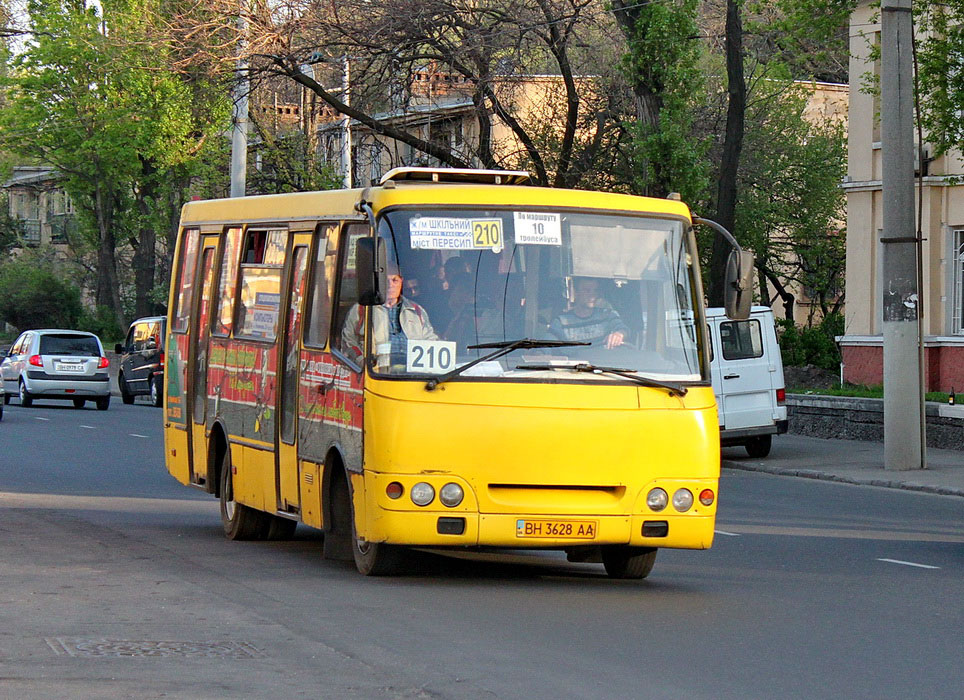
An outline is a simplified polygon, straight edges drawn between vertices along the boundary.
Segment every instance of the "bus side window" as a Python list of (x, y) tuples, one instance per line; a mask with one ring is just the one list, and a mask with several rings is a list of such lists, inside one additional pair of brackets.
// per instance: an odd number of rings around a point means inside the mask
[(173, 316), (173, 326), (171, 330), (177, 332), (186, 332), (188, 325), (188, 317), (192, 304), (195, 269), (199, 236), (199, 229), (185, 229), (181, 243), (180, 256), (180, 262), (177, 266), (178, 274), (178, 281), (176, 287), (175, 308)]
[(233, 315), (237, 284), (238, 266), (238, 257), (241, 239), (241, 228), (231, 228), (226, 231), (224, 248), (219, 279), (219, 284), (213, 330), (213, 334), (217, 336), (229, 336), (232, 329)]
[(307, 316), (308, 320), (305, 336), (306, 345), (323, 349), (327, 341), (331, 318), (331, 304), (336, 276), (337, 250), (339, 237), (337, 224), (322, 224), (316, 233), (315, 250), (315, 259), (311, 266), (311, 286), (309, 291), (310, 305)]
[[(365, 309), (357, 305), (356, 254), (356, 244), (359, 239), (370, 235), (370, 228), (368, 224), (353, 223), (346, 226), (342, 240), (343, 253), (338, 298), (332, 334), (332, 346), (356, 361), (361, 361), (360, 354), (363, 350)], [(345, 340), (345, 328), (346, 320), (354, 325), (348, 336), (354, 340)]]

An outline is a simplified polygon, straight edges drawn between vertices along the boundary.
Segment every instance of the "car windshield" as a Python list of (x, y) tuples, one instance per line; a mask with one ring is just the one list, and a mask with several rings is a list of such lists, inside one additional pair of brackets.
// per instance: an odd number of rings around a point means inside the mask
[[(586, 366), (613, 369), (669, 382), (703, 380), (694, 309), (694, 260), (683, 220), (637, 216), (561, 211), (437, 209), (399, 210), (390, 211), (380, 219), (378, 233), (388, 244), (389, 276), (386, 304), (370, 308), (372, 371), (399, 377), (454, 376), (500, 378), (519, 380), (627, 381), (615, 373), (585, 371)], [(498, 343), (510, 344), (525, 341), (494, 360), (477, 362)]]
[(45, 334), (40, 336), (40, 355), (64, 355), (98, 357), (100, 353), (97, 341), (94, 337), (88, 335), (66, 334)]

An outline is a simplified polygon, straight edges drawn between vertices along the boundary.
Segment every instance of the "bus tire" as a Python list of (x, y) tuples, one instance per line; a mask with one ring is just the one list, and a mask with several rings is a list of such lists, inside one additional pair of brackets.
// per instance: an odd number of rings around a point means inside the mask
[(267, 529), (267, 524), (263, 513), (235, 501), (233, 493), (233, 480), (230, 456), (230, 448), (224, 451), (220, 468), (220, 513), (225, 535), (229, 540), (246, 540), (259, 539)]
[(621, 579), (642, 579), (647, 577), (653, 568), (657, 552), (657, 548), (639, 547), (633, 547), (622, 545), (607, 545), (601, 547), (602, 560), (606, 571), (609, 577)]
[(765, 458), (770, 452), (772, 444), (772, 435), (764, 435), (748, 439), (745, 444), (745, 448), (749, 456), (753, 458)]
[(326, 468), (333, 469), (329, 486), (328, 523), (326, 523), (323, 550), (323, 556), (326, 560), (339, 561), (353, 561), (352, 535), (353, 529), (351, 524), (352, 516), (350, 493), (346, 474), (339, 464), (332, 464)]
[(267, 521), (264, 535), (264, 539), (274, 541), (291, 540), (294, 534), (297, 526), (297, 521), (291, 520), (278, 516), (269, 515), (266, 516)]
[(404, 549), (400, 546), (381, 543), (365, 542), (356, 536), (353, 528), (352, 547), (355, 564), (358, 571), (362, 574), (368, 576), (389, 576), (398, 574), (402, 568), (404, 557)]

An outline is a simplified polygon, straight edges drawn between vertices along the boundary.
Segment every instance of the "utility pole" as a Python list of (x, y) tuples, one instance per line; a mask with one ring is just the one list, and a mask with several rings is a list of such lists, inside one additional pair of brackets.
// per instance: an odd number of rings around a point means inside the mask
[(883, 329), (884, 426), (885, 468), (889, 470), (924, 469), (926, 448), (923, 393), (920, 350), (921, 336), (920, 314), (922, 307), (919, 285), (918, 235), (915, 228), (913, 90), (912, 57), (912, 0), (881, 0), (881, 105), (883, 230), (881, 238), (883, 262), (883, 284), (882, 307)]
[[(238, 57), (236, 73), (237, 79), (233, 97), (233, 103), (231, 169), (231, 178), (230, 197), (243, 197), (246, 193), (246, 180), (248, 137), (248, 101), (249, 83), (247, 75), (247, 61), (242, 57)], [(238, 22), (239, 29), (242, 38), (239, 45), (243, 51), (246, 32), (246, 22), (244, 16), (244, 5), (242, 1)]]
[[(348, 115), (344, 115), (343, 125), (342, 156), (344, 187), (349, 189), (353, 187), (352, 166), (351, 156), (352, 148), (351, 119)], [(347, 54), (343, 58), (343, 101), (346, 106), (351, 106), (350, 60)]]

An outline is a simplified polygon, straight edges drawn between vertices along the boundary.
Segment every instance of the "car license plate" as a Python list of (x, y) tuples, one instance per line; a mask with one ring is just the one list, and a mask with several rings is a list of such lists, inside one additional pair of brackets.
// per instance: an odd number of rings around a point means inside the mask
[(516, 527), (517, 537), (528, 538), (556, 538), (595, 539), (599, 522), (592, 520), (528, 519), (518, 519)]
[(55, 363), (55, 370), (60, 372), (75, 373), (82, 373), (85, 369), (83, 364), (75, 364)]

